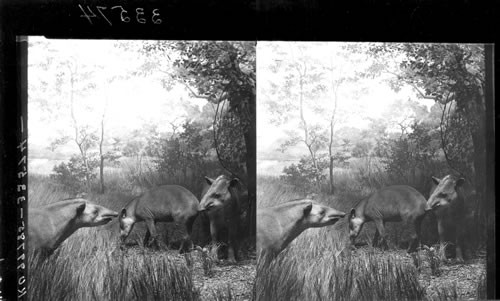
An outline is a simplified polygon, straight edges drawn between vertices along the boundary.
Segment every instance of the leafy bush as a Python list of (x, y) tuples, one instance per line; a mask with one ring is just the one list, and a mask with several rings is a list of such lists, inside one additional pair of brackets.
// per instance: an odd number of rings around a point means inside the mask
[(300, 159), (299, 164), (293, 164), (283, 169), (284, 174), (280, 177), (283, 181), (287, 183), (295, 186), (305, 191), (313, 190), (313, 188), (318, 186), (320, 183), (326, 179), (326, 175), (322, 171), (328, 167), (328, 163), (326, 158), (317, 158), (317, 166), (315, 166), (312, 160), (308, 157), (304, 157)]
[(93, 181), (96, 177), (94, 171), (99, 165), (99, 159), (97, 154), (93, 152), (87, 159), (87, 167), (81, 157), (77, 155), (72, 156), (67, 163), (63, 162), (58, 165), (54, 166), (53, 172), (50, 176), (51, 178), (64, 185), (71, 191), (75, 193), (84, 190), (88, 180)]

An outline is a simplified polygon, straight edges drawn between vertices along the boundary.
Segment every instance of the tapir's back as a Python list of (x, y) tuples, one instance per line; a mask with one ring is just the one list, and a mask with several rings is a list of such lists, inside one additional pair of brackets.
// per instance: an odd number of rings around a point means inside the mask
[(389, 220), (393, 219), (396, 220), (407, 217), (420, 215), (424, 213), (426, 204), (426, 200), (421, 193), (412, 187), (405, 185), (394, 185), (385, 187), (379, 190), (366, 200), (365, 215), (373, 219), (378, 218), (382, 218), (385, 220)]
[(137, 217), (147, 218), (151, 217), (158, 220), (166, 219), (164, 220), (176, 219), (185, 216), (191, 216), (197, 213), (198, 201), (194, 194), (182, 186), (176, 185), (161, 185), (153, 188), (147, 191), (140, 197), (136, 200), (135, 207), (135, 213)]

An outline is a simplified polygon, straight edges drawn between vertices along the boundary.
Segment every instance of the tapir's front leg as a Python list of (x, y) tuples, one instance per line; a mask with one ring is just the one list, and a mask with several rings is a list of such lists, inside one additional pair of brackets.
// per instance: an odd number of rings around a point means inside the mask
[(457, 225), (455, 240), (456, 259), (458, 263), (462, 263), (464, 262), (464, 258), (463, 254), (464, 250), (464, 229), (461, 225)]
[(210, 218), (210, 228), (211, 242), (215, 245), (217, 243), (217, 239), (218, 235), (217, 233), (216, 218)]
[(444, 224), (442, 220), (440, 219), (438, 219), (437, 224), (438, 228), (438, 232), (440, 241), (440, 257), (441, 261), (446, 262), (447, 262), (446, 253), (445, 234)]
[(414, 233), (411, 234), (411, 239), (410, 244), (407, 251), (408, 253), (412, 253), (416, 251), (420, 247), (421, 237), (421, 227), (422, 221), (424, 216), (420, 216), (415, 219), (415, 220), (413, 224), (414, 229)]
[(386, 250), (388, 249), (387, 236), (385, 230), (385, 224), (383, 220), (382, 219), (378, 219), (374, 221), (377, 231), (378, 232), (380, 237), (379, 240), (379, 244), (381, 247), (382, 248)]
[(236, 263), (236, 259), (238, 258), (239, 241), (238, 240), (239, 236), (239, 232), (238, 221), (234, 219), (227, 225), (228, 231), (228, 244), (229, 242), (228, 251), (228, 261), (232, 263)]
[(158, 235), (156, 230), (155, 223), (153, 219), (148, 219), (145, 221), (148, 229), (148, 231), (150, 234), (150, 239), (148, 243), (147, 244), (148, 246), (152, 246), (157, 249), (159, 249), (158, 239)]

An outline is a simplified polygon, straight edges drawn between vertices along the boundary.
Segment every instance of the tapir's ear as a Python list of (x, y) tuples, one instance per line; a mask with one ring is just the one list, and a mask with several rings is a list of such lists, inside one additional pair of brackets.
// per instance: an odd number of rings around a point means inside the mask
[(205, 175), (205, 179), (208, 184), (208, 185), (212, 185), (212, 184), (214, 180), (206, 176)]
[(356, 208), (352, 208), (350, 212), (350, 218), (355, 217), (356, 210), (354, 209)]
[(308, 202), (308, 204), (304, 207), (303, 212), (304, 212), (304, 216), (309, 215), (312, 209), (313, 204), (311, 203), (313, 202)]
[(459, 178), (456, 182), (456, 187), (460, 187), (465, 183), (465, 179), (463, 178)]
[(439, 184), (441, 180), (439, 178), (432, 176), (432, 180), (435, 185), (438, 185)]
[(77, 216), (82, 214), (84, 212), (86, 205), (86, 204), (84, 201), (82, 204), (78, 205), (77, 209), (76, 210)]
[(230, 181), (229, 186), (231, 187), (235, 187), (240, 184), (240, 182), (238, 178), (234, 178)]
[(125, 208), (124, 207), (121, 211), (120, 216), (122, 218), (126, 217), (126, 213), (127, 213)]

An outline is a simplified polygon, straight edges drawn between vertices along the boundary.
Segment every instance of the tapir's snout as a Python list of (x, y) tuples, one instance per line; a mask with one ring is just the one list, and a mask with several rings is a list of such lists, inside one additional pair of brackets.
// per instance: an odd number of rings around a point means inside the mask
[(103, 213), (103, 217), (107, 217), (111, 218), (118, 217), (119, 213), (118, 215), (118, 212), (117, 212), (111, 211), (113, 212), (108, 212), (104, 214)]
[(207, 211), (214, 206), (213, 203), (203, 204), (200, 203), (199, 207), (198, 205), (198, 212), (202, 212)]
[(346, 215), (346, 213), (339, 211), (336, 212), (330, 215), (330, 217), (340, 218), (344, 218)]
[(114, 218), (118, 217), (119, 213), (111, 210), (108, 210), (104, 212), (100, 215), (101, 220), (102, 220), (105, 224), (108, 223)]
[(339, 211), (337, 211), (328, 215), (329, 220), (336, 222), (341, 219), (345, 217), (346, 215), (346, 213)]

